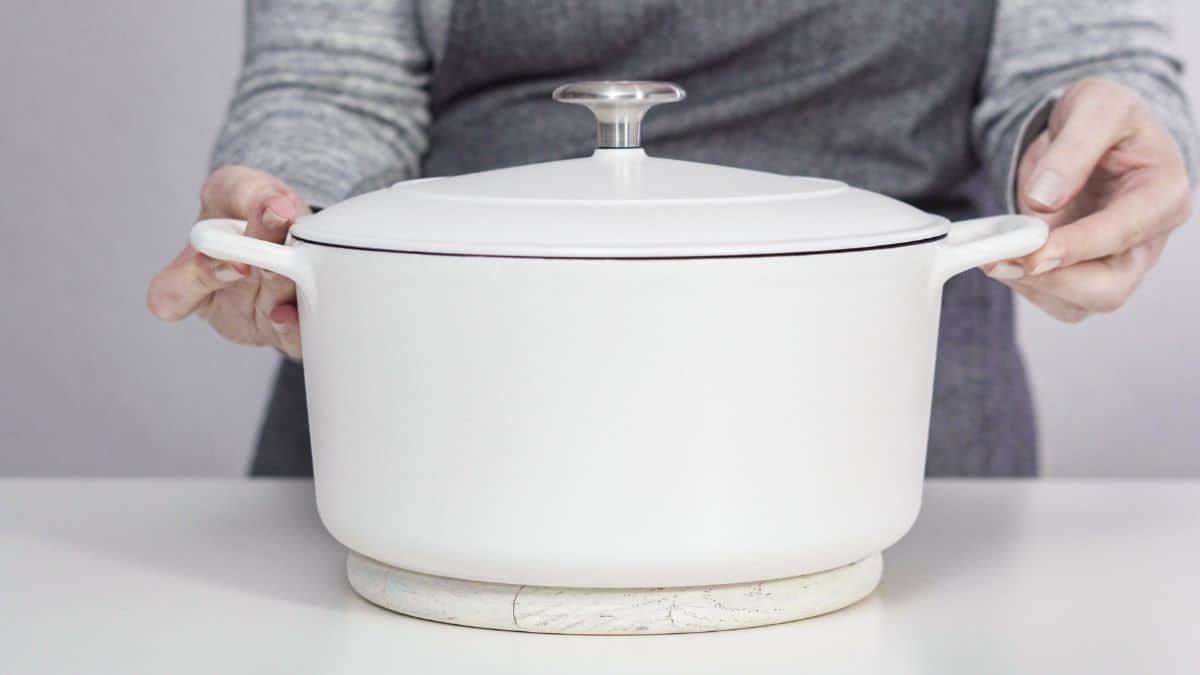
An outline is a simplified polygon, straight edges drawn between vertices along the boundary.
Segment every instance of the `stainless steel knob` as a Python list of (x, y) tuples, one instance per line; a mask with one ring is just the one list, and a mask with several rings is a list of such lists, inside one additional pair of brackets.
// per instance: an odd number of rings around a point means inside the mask
[(686, 93), (680, 86), (667, 82), (643, 81), (590, 81), (565, 84), (554, 90), (553, 97), (557, 101), (578, 104), (588, 107), (596, 117), (598, 125), (598, 148), (636, 148), (641, 146), (640, 128), (642, 119), (648, 109), (657, 104), (675, 102), (685, 99)]

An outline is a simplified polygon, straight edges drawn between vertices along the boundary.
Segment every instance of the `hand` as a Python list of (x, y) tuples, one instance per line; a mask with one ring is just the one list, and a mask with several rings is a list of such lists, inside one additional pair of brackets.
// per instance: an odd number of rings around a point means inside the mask
[(1047, 129), (1029, 146), (1018, 167), (1018, 211), (1043, 218), (1052, 230), (1045, 246), (1024, 258), (987, 266), (984, 271), (1005, 283), (1051, 315), (1063, 321), (1077, 322), (1096, 312), (1111, 312), (1121, 307), (1159, 257), (1169, 235), (1190, 216), (1191, 196), (1186, 167), (1177, 144), (1135, 92), (1111, 81), (1092, 79), (1075, 83), (1055, 106)]
[[(294, 283), (285, 277), (245, 265), (215, 260), (187, 245), (151, 282), (146, 303), (154, 316), (167, 321), (178, 321), (194, 313), (205, 319), (224, 337), (236, 343), (273, 346), (293, 358), (301, 357), (301, 345)], [(224, 217), (247, 220), (245, 235), (282, 244), (289, 228), (298, 216), (312, 213), (296, 193), (278, 179), (264, 172), (240, 166), (226, 166), (215, 171), (206, 180), (201, 193), (200, 219)]]

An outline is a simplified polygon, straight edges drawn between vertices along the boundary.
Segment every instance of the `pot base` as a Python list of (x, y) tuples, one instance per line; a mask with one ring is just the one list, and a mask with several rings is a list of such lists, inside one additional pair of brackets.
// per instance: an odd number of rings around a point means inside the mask
[(844, 608), (869, 595), (879, 582), (882, 571), (881, 553), (832, 570), (788, 578), (715, 586), (627, 589), (549, 587), (472, 581), (424, 574), (389, 566), (351, 551), (346, 562), (350, 584), (362, 597), (376, 605), (414, 617), (457, 625), (526, 632), (570, 634), (660, 634), (717, 631), (770, 625), (807, 618)]

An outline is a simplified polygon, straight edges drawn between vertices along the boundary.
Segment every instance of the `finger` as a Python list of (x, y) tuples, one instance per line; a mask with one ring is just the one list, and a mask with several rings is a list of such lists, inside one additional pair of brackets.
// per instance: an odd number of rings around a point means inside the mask
[(1101, 159), (1109, 150), (1136, 134), (1141, 108), (1140, 98), (1124, 87), (1106, 80), (1085, 80), (1072, 87), (1056, 105), (1049, 123), (1050, 143), (1034, 169), (1027, 184), (1021, 189), (1031, 207), (1040, 212), (1055, 212), (1072, 200), (1083, 187)]
[[(1033, 215), (1044, 221), (1051, 229), (1077, 219), (1095, 210), (1095, 206), (1088, 200), (1082, 199), (1084, 192), (1055, 212), (1046, 212), (1036, 207), (1028, 198), (1027, 192), (1017, 189), (1015, 196), (1017, 212), (1026, 215)], [(1051, 143), (1051, 133), (1047, 130), (1038, 135), (1026, 150), (1018, 165), (1017, 185), (1027, 185), (1034, 170)]]
[(292, 280), (284, 276), (264, 270), (260, 270), (260, 287), (255, 304), (258, 311), (264, 319), (268, 319), (273, 310), (281, 304), (295, 304), (296, 298), (296, 287)]
[(1029, 185), (1033, 172), (1049, 147), (1051, 142), (1050, 132), (1047, 130), (1040, 133), (1030, 144), (1019, 161), (1017, 171), (1017, 188), (1015, 196), (1017, 209), (1020, 213), (1038, 215), (1043, 215), (1030, 202), (1027, 195), (1028, 191), (1019, 188)]
[(258, 170), (237, 166), (225, 166), (211, 174), (202, 191), (202, 218), (225, 217), (247, 220), (245, 235), (282, 244), (286, 236), (287, 227), (298, 216), (309, 212), (308, 208), (295, 192), (275, 177)]
[(1158, 262), (1165, 248), (1166, 242), (1173, 233), (1172, 231), (1147, 241), (1145, 245), (1148, 250), (1149, 255), (1146, 264), (1146, 271), (1153, 268)]
[(1126, 178), (1117, 195), (1100, 210), (1052, 229), (1044, 246), (1023, 259), (1023, 270), (1026, 275), (1039, 275), (1058, 268), (1066, 268), (1085, 261), (1098, 260), (1122, 253), (1144, 242), (1168, 233), (1184, 222), (1190, 210), (1190, 194), (1185, 171), (1162, 167), (1144, 169)]
[(212, 294), (246, 277), (250, 270), (248, 266), (216, 260), (200, 253), (190, 246), (186, 246), (181, 253), (152, 279), (147, 295), (147, 306), (156, 317), (168, 321), (178, 321), (188, 316)]
[(1138, 245), (1124, 253), (1100, 260), (1084, 262), (1049, 273), (1020, 280), (1015, 285), (1045, 292), (1093, 312), (1108, 313), (1123, 307), (1159, 254), (1166, 236), (1160, 241)]
[(298, 216), (310, 213), (308, 207), (293, 193), (289, 191), (282, 194), (275, 191), (270, 191), (260, 195), (261, 202), (255, 206), (247, 220), (245, 235), (282, 244), (285, 239), (288, 230)]
[(282, 324), (276, 324), (274, 328), (276, 332), (277, 342), (277, 348), (292, 359), (297, 360), (302, 359), (302, 349), (299, 332), (294, 325)]
[(1015, 291), (1030, 301), (1051, 316), (1066, 323), (1078, 323), (1092, 314), (1082, 307), (1034, 287), (1020, 284), (1010, 284)]
[[(1043, 131), (1032, 141), (1019, 161), (1017, 175), (1017, 184), (1021, 185), (1025, 183), (1029, 174), (1033, 169), (1050, 144), (1049, 131)], [(1005, 261), (998, 261), (981, 265), (980, 269), (987, 275), (1002, 281), (1019, 278), (1025, 274), (1020, 267), (1021, 259), (1016, 259)], [(1018, 213), (1027, 214), (1032, 212), (1022, 191), (1018, 190), (1016, 197), (1016, 205)], [(1046, 216), (1040, 216), (1049, 225), (1054, 226)]]
[(277, 306), (272, 310), (268, 317), (277, 336), (279, 348), (286, 354), (295, 360), (301, 358), (302, 352), (301, 338), (299, 328), (299, 317), (296, 305), (286, 303)]
[(269, 318), (272, 323), (281, 323), (298, 326), (299, 324), (299, 314), (297, 305), (292, 303), (282, 303), (274, 308), (269, 314)]
[(293, 323), (292, 329), (298, 338), (298, 322), (282, 313), (279, 317), (271, 318), (278, 306), (279, 298), (285, 298), (282, 304), (294, 304), (294, 289), (289, 294), (286, 279), (279, 277), (270, 280), (270, 274), (258, 269), (252, 269), (246, 283), (225, 289), (213, 298), (212, 302), (203, 308), (202, 314), (219, 334), (232, 341), (241, 344), (273, 346), (298, 357), (298, 352), (293, 349), (293, 342), (298, 349), (298, 339), (289, 340), (279, 334), (286, 327), (273, 325), (277, 323)]
[(264, 192), (273, 190), (281, 192), (286, 189), (282, 182), (266, 172), (241, 166), (224, 166), (211, 173), (205, 181), (201, 191), (201, 206), (202, 216), (211, 218), (220, 217), (245, 219), (258, 202), (258, 195)]
[(254, 303), (259, 291), (259, 284), (255, 277), (259, 273), (255, 269), (246, 280), (226, 288), (212, 295), (195, 309), (195, 314), (207, 321), (221, 336), (235, 343), (260, 346), (273, 344), (273, 335), (264, 332), (255, 320), (256, 313)]
[[(274, 345), (294, 357), (298, 357), (299, 335), (298, 324), (294, 325), (287, 321), (289, 317), (287, 313), (278, 314), (274, 320), (272, 316), (281, 305), (296, 305), (296, 291), (294, 283), (286, 277), (266, 271), (260, 271), (260, 290), (255, 301), (256, 320), (264, 332), (274, 336)], [(280, 321), (275, 319), (285, 319)]]

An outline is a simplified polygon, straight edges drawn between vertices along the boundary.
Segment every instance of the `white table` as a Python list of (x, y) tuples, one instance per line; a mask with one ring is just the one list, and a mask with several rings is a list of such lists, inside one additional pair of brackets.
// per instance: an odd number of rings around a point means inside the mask
[(865, 601), (838, 613), (787, 625), (726, 633), (656, 637), (563, 637), (468, 629), (409, 619), (369, 605), (353, 594), (344, 578), (344, 551), (318, 524), (309, 482), (197, 480), (54, 480), (0, 479), (0, 672), (7, 673), (618, 673), (872, 673), (973, 674), (1000, 673), (1200, 673), (1200, 481), (1030, 482), (930, 481), (921, 518), (911, 534), (886, 554), (881, 589)]

